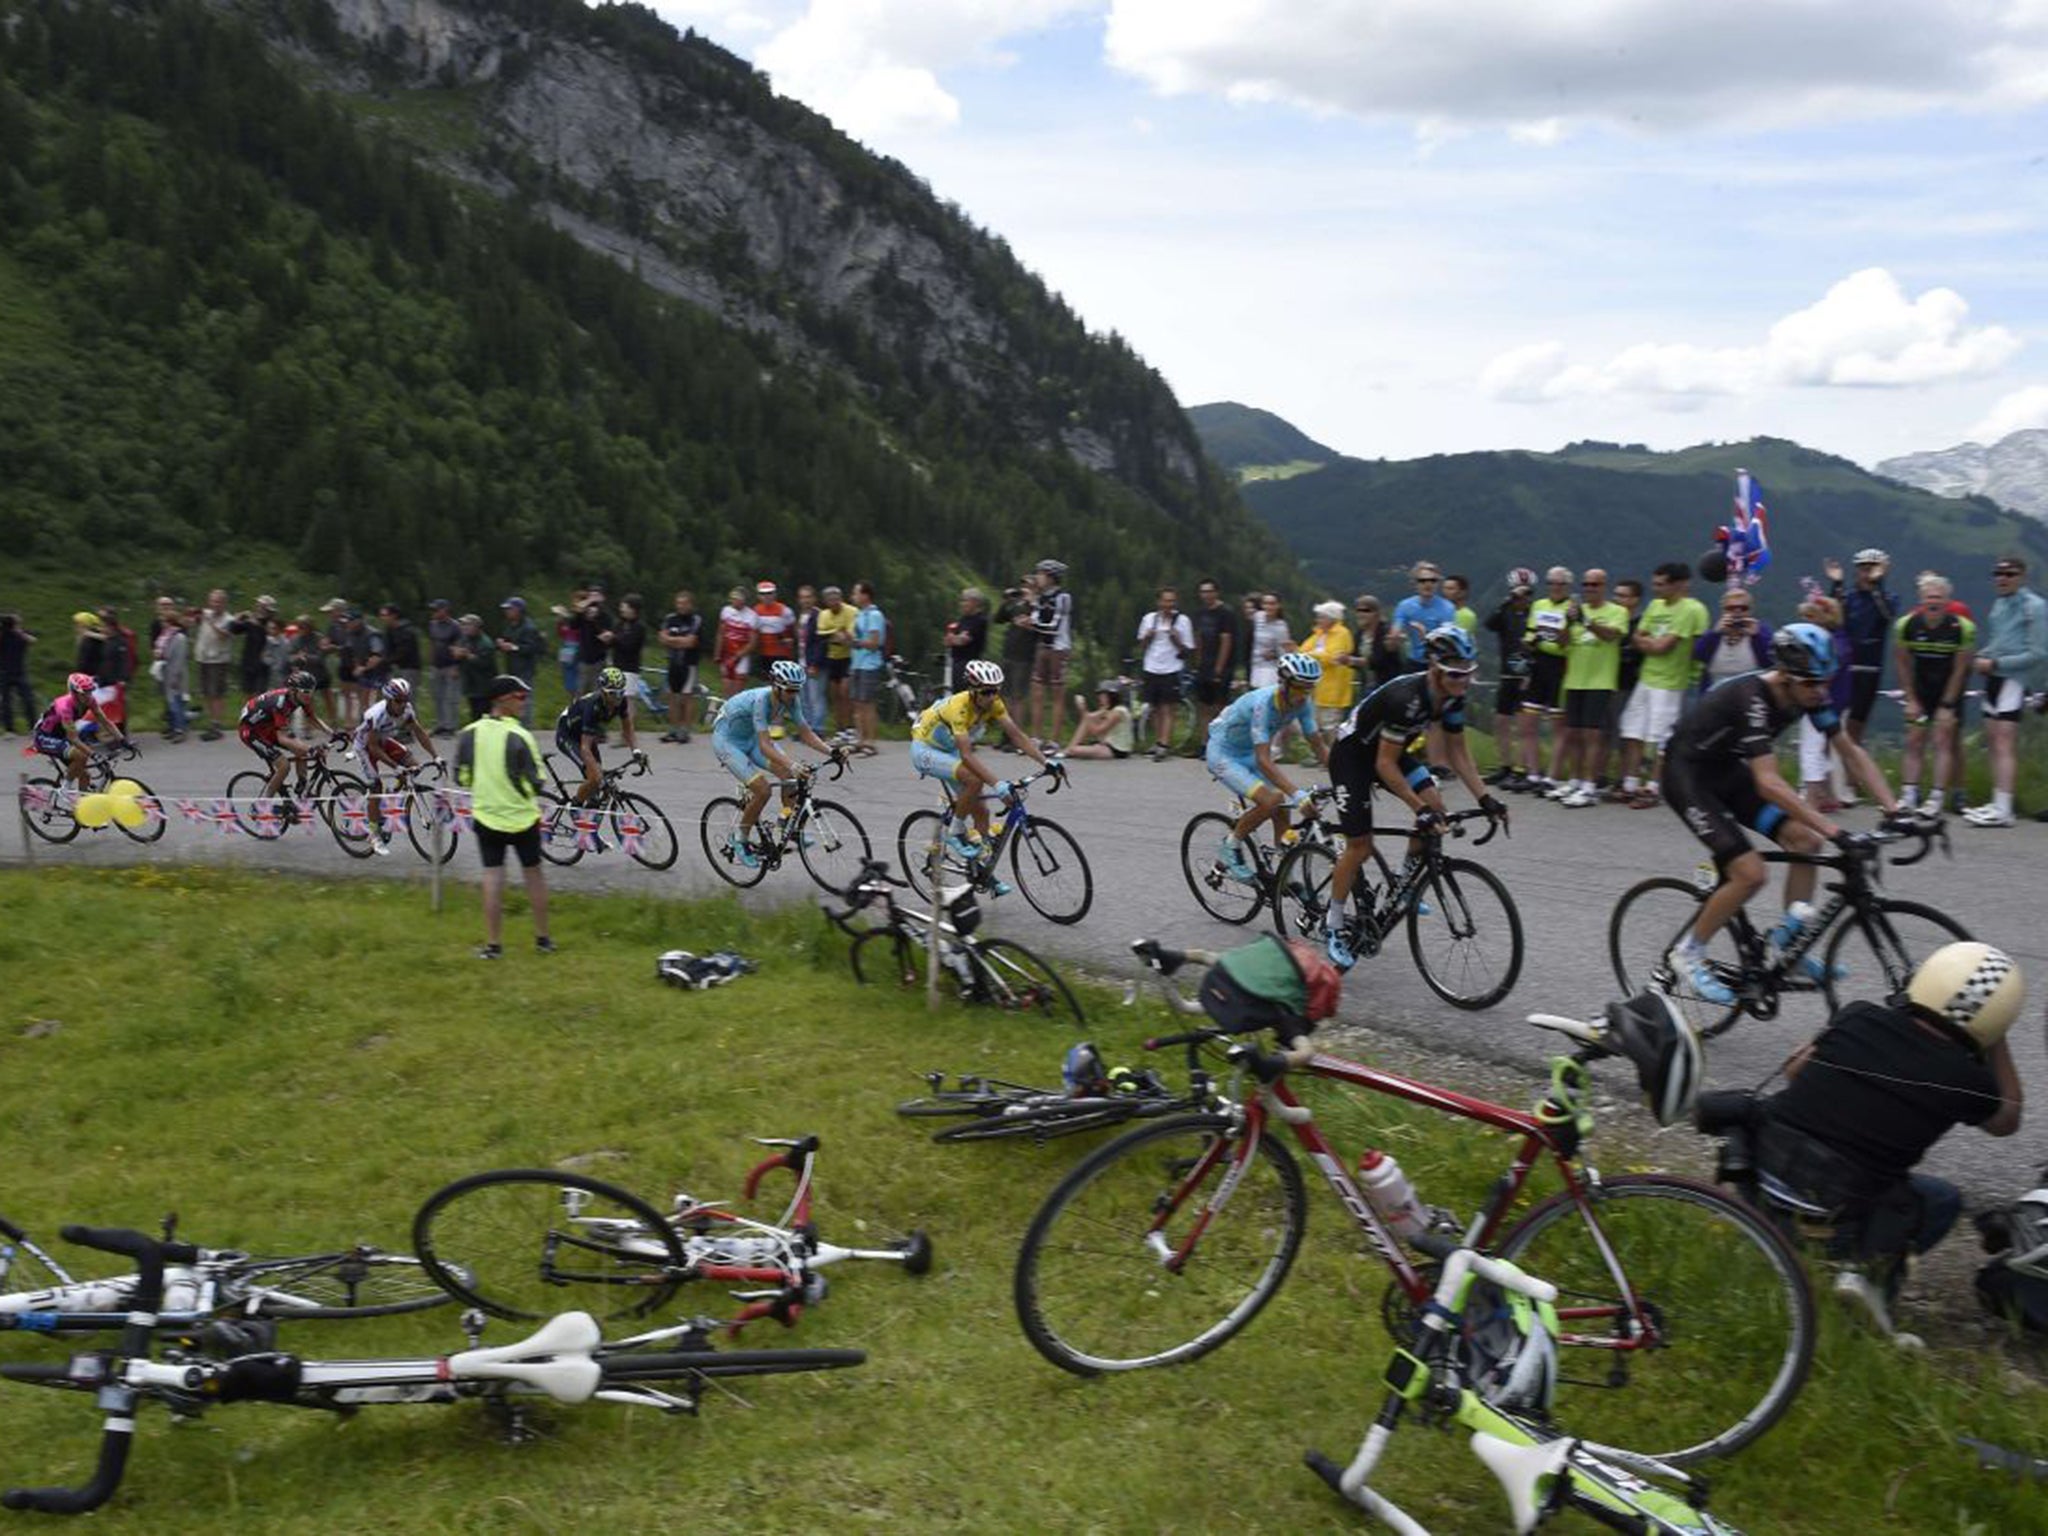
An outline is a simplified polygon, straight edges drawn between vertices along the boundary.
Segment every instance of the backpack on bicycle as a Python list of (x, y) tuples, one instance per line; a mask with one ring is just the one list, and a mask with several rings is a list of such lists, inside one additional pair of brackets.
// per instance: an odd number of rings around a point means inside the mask
[(1205, 1012), (1219, 1027), (1239, 1033), (1270, 1027), (1287, 1038), (1307, 1033), (1317, 1022), (1334, 1014), (1341, 997), (1342, 975), (1319, 947), (1300, 940), (1283, 940), (1269, 934), (1223, 954), (1204, 976), (1197, 995)]

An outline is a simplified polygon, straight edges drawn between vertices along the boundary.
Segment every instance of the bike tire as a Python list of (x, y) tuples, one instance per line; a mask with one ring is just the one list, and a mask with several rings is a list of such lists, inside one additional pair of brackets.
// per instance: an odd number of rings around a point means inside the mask
[[(1922, 904), (1894, 898), (1877, 900), (1871, 919), (1849, 912), (1839, 922), (1826, 948), (1827, 979), (1820, 984), (1830, 1018), (1843, 1003), (1858, 997), (1884, 1000), (1905, 990), (1916, 965), (1941, 944), (1972, 939), (1966, 929), (1947, 914)], [(1847, 972), (1838, 981), (1837, 968)]]
[(250, 1260), (227, 1278), (224, 1293), (239, 1312), (253, 1305), (259, 1315), (282, 1320), (346, 1320), (408, 1314), (446, 1304), (455, 1299), (419, 1258), (364, 1248), (304, 1256)]
[(1329, 847), (1318, 843), (1302, 842), (1290, 849), (1276, 868), (1269, 897), (1274, 926), (1279, 936), (1321, 942), (1329, 905), (1336, 855)]
[(0, 1379), (30, 1385), (92, 1393), (97, 1390), (93, 1385), (71, 1379), (69, 1362), (20, 1361), (0, 1362)]
[(861, 822), (843, 803), (821, 799), (811, 800), (804, 824), (795, 830), (799, 859), (816, 884), (831, 895), (841, 895), (856, 881), (863, 866), (873, 857), (872, 844)]
[[(1536, 1205), (1499, 1243), (1498, 1254), (1557, 1286), (1561, 1327), (1557, 1418), (1576, 1434), (1680, 1465), (1729, 1454), (1752, 1442), (1783, 1417), (1811, 1369), (1817, 1332), (1813, 1295), (1801, 1260), (1767, 1219), (1745, 1203), (1709, 1185), (1660, 1173), (1609, 1176), (1589, 1192), (1598, 1239), (1569, 1190)], [(1650, 1347), (1622, 1351), (1612, 1347), (1640, 1323), (1624, 1298), (1631, 1293), (1664, 1337)], [(1617, 1278), (1610, 1254), (1618, 1259), (1626, 1281)]]
[(975, 1000), (1007, 1012), (1031, 1013), (1043, 1018), (1085, 1026), (1086, 1016), (1073, 992), (1055, 969), (1023, 944), (1007, 939), (975, 940), (967, 949), (981, 996)]
[(362, 799), (367, 803), (368, 787), (362, 780), (351, 775), (335, 772), (326, 785), (328, 800), (324, 807), (324, 817), (337, 844), (347, 856), (357, 859), (367, 859), (373, 855), (376, 839), (375, 830), (367, 814), (361, 832), (353, 831), (341, 813), (340, 802), (346, 798)]
[(1145, 1239), (1157, 1227), (1176, 1249), (1194, 1220), (1187, 1207), (1205, 1197), (1230, 1164), (1229, 1149), (1239, 1136), (1224, 1116), (1188, 1115), (1146, 1123), (1099, 1148), (1070, 1171), (1037, 1211), (1021, 1245), (1013, 1282), (1013, 1298), (1026, 1336), (1043, 1357), (1074, 1374), (1086, 1376), (1186, 1363), (1215, 1350), (1246, 1327), (1277, 1291), (1298, 1253), (1307, 1215), (1306, 1195), (1297, 1161), (1271, 1135), (1263, 1135), (1229, 1203), (1203, 1230), (1192, 1260), (1170, 1275)]
[[(432, 794), (413, 788), (407, 791), (405, 823), (409, 840), (420, 857), (431, 864), (435, 862), (433, 852), (434, 842), (431, 826), (427, 819), (439, 817), (441, 802)], [(442, 828), (440, 864), (445, 865), (453, 857), (459, 838), (459, 833), (451, 820)]]
[(235, 823), (242, 833), (258, 840), (274, 840), (283, 836), (289, 829), (289, 822), (276, 821), (268, 829), (255, 820), (253, 802), (266, 798), (282, 801), (283, 795), (270, 796), (267, 792), (268, 774), (259, 770), (246, 770), (232, 776), (226, 785), (225, 796), (231, 802)]
[(920, 976), (919, 953), (906, 935), (894, 929), (875, 929), (859, 934), (851, 943), (849, 960), (858, 985), (866, 985), (886, 983), (906, 988), (917, 986)]
[(543, 789), (537, 794), (538, 824), (541, 858), (558, 867), (571, 867), (582, 858), (585, 850), (580, 846), (571, 820), (572, 806), (554, 791)]
[(679, 856), (680, 846), (672, 826), (665, 814), (646, 797), (629, 792), (619, 791), (615, 797), (615, 808), (623, 814), (639, 818), (646, 826), (639, 847), (630, 856), (648, 870), (663, 871), (673, 866)]
[(747, 866), (731, 848), (731, 839), (740, 832), (745, 809), (740, 801), (730, 796), (719, 796), (706, 803), (700, 819), (700, 839), (705, 856), (713, 872), (732, 885), (744, 888), (759, 884), (768, 871), (765, 862)]
[(1211, 916), (1235, 927), (1250, 923), (1266, 905), (1266, 891), (1261, 884), (1239, 882), (1222, 871), (1215, 848), (1232, 831), (1234, 820), (1219, 813), (1209, 812), (1196, 815), (1188, 823), (1182, 835), (1180, 853), (1183, 876), (1198, 904)]
[(26, 787), (41, 791), (46, 798), (43, 805), (32, 812), (24, 800), (17, 800), (22, 820), (32, 834), (49, 843), (60, 845), (74, 840), (82, 829), (71, 810), (62, 800), (67, 785), (59, 775), (45, 774), (28, 777)]
[(992, 1082), (985, 1088), (969, 1090), (945, 1090), (900, 1103), (895, 1110), (900, 1115), (916, 1118), (986, 1116), (996, 1113), (1005, 1106), (1033, 1100), (1052, 1100), (1062, 1097), (1062, 1090)]
[(788, 1349), (657, 1352), (627, 1351), (597, 1354), (601, 1385), (643, 1382), (750, 1377), (802, 1373), (849, 1368), (865, 1363), (866, 1352), (858, 1349), (796, 1348)]
[(1092, 873), (1079, 843), (1058, 823), (1035, 816), (1009, 836), (1009, 855), (1016, 886), (1034, 910), (1051, 922), (1065, 926), (1081, 922), (1092, 904), (1093, 886)]
[(1008, 1114), (994, 1114), (936, 1131), (931, 1140), (945, 1143), (1019, 1139), (1042, 1141), (1123, 1124), (1136, 1117), (1140, 1110), (1139, 1102), (1107, 1099), (1061, 1101)]
[[(1619, 899), (1610, 920), (1608, 939), (1610, 961), (1625, 997), (1651, 989), (1669, 996), (1704, 1039), (1718, 1035), (1732, 1025), (1744, 1010), (1740, 1001), (1731, 1006), (1711, 1003), (1675, 974), (1667, 959), (1670, 950), (1690, 929), (1706, 896), (1692, 882), (1674, 877), (1653, 877), (1636, 884)], [(1743, 966), (1732, 926), (1725, 926), (1714, 938), (1707, 951), (1710, 966), (1731, 984), (1739, 978)]]
[(913, 892), (924, 901), (932, 900), (931, 883), (928, 877), (928, 863), (932, 848), (939, 840), (943, 819), (938, 812), (927, 809), (913, 812), (906, 816), (899, 826), (896, 839), (898, 862)]
[[(623, 1189), (581, 1174), (545, 1169), (507, 1169), (467, 1176), (435, 1192), (419, 1210), (413, 1224), (414, 1251), (438, 1284), (456, 1298), (506, 1320), (541, 1319), (577, 1307), (603, 1320), (643, 1315), (666, 1303), (684, 1279), (685, 1255), (674, 1231), (653, 1207)], [(584, 1234), (565, 1226), (571, 1219), (584, 1225)]]
[(1406, 922), (1410, 951), (1420, 975), (1434, 993), (1451, 1006), (1470, 1011), (1494, 1006), (1508, 996), (1518, 979), (1524, 960), (1524, 934), (1518, 909), (1505, 883), (1489, 868), (1464, 858), (1444, 859), (1418, 889), (1431, 908), (1427, 916), (1411, 905)]

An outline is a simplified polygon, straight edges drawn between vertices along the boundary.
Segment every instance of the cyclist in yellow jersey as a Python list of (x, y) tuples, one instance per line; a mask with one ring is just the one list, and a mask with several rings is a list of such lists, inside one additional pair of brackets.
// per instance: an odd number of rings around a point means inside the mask
[(1007, 781), (983, 762), (974, 748), (985, 726), (999, 725), (1013, 746), (1045, 768), (1049, 760), (1011, 718), (1001, 695), (1005, 674), (997, 663), (978, 659), (965, 665), (968, 687), (924, 709), (912, 728), (911, 763), (921, 777), (932, 777), (953, 788), (952, 814), (957, 822), (971, 822), (971, 831), (965, 836), (950, 834), (946, 846), (955, 857), (971, 861), (981, 857), (989, 830), (989, 812), (984, 790), (992, 790), (998, 797), (1007, 791)]

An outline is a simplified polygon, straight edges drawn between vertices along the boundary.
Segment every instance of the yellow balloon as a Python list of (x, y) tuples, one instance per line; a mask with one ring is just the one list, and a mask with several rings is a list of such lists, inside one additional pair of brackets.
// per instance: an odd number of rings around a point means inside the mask
[(147, 819), (148, 814), (141, 801), (133, 797), (114, 797), (112, 819), (122, 827), (131, 829), (141, 826)]
[(115, 802), (111, 796), (103, 793), (92, 793), (79, 798), (73, 809), (74, 818), (82, 826), (89, 828), (105, 827), (114, 818)]
[(136, 781), (120, 778), (109, 784), (106, 791), (108, 795), (118, 798), (132, 798), (143, 794), (143, 786)]

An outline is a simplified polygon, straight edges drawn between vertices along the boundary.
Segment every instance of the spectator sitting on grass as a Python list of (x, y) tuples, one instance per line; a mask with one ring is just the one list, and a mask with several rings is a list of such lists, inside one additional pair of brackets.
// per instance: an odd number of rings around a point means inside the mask
[(1065, 756), (1091, 759), (1123, 759), (1133, 755), (1134, 733), (1130, 710), (1125, 706), (1123, 685), (1117, 679), (1103, 679), (1096, 689), (1096, 708), (1090, 710), (1083, 696), (1077, 693), (1072, 698), (1079, 723), (1065, 751)]

